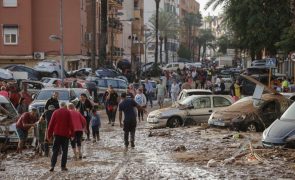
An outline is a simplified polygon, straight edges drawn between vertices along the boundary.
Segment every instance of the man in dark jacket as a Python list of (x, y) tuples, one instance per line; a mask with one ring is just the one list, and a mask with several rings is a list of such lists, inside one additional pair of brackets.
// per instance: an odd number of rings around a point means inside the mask
[[(126, 150), (127, 150), (129, 143), (129, 132), (131, 136), (130, 140), (132, 149), (133, 148), (135, 147), (134, 141), (135, 143), (135, 132), (137, 123), (136, 118), (137, 118), (135, 110), (135, 107), (141, 110), (143, 109), (133, 100), (135, 99), (127, 98), (126, 97), (126, 93), (122, 93), (121, 96), (121, 102), (119, 105), (119, 117), (120, 127), (123, 127), (124, 135), (124, 141)], [(124, 120), (122, 125), (122, 123), (122, 112), (124, 112)]]
[(66, 103), (62, 102), (61, 104), (61, 108), (57, 110), (55, 110), (50, 121), (47, 134), (47, 141), (51, 141), (54, 134), (53, 150), (53, 154), (51, 158), (51, 167), (50, 171), (52, 172), (53, 171), (57, 161), (57, 157), (60, 149), (62, 149), (61, 170), (63, 171), (67, 171), (68, 169), (66, 168), (67, 158), (68, 153), (69, 139), (74, 136), (74, 128), (72, 123), (71, 114), (69, 110), (67, 108)]
[(91, 118), (90, 113), (93, 107), (93, 106), (89, 99), (88, 99), (86, 94), (83, 93), (80, 95), (80, 99), (77, 105), (76, 104), (76, 108), (86, 120), (87, 126), (86, 125), (87, 131), (87, 140), (90, 140), (90, 128), (89, 130), (90, 120)]
[[(55, 109), (54, 105), (49, 105), (48, 110), (43, 113), (42, 116), (45, 119), (46, 123), (46, 132), (47, 132), (51, 118), (53, 113)], [(48, 156), (49, 154), (49, 143), (46, 139), (45, 141), (44, 147), (45, 149), (45, 156)]]
[(54, 105), (55, 109), (59, 109), (60, 108), (58, 99), (59, 95), (59, 93), (57, 92), (53, 92), (53, 94), (51, 98), (47, 100), (46, 104), (45, 105), (45, 110), (48, 110), (49, 105)]

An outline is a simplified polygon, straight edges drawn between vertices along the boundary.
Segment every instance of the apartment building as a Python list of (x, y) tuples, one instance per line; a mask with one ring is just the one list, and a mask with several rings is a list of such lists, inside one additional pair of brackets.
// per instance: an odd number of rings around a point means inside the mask
[[(9, 64), (23, 64), (29, 66), (33, 66), (38, 62), (44, 59), (49, 59), (60, 60), (60, 42), (52, 41), (49, 38), (50, 35), (60, 35), (60, 11), (61, 7), (60, 0), (0, 0), (0, 30), (1, 34), (0, 39), (0, 67)], [(83, 42), (85, 39), (85, 28), (87, 25), (87, 5), (86, 0), (62, 0), (63, 4), (62, 12), (63, 10), (64, 44), (65, 66), (66, 69), (75, 69), (79, 67), (83, 67), (88, 66), (89, 60)]]

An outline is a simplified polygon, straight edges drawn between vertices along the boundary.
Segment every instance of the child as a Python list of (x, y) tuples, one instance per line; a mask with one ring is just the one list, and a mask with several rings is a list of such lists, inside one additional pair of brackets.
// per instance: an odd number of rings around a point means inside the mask
[(100, 139), (99, 133), (99, 129), (101, 126), (100, 116), (99, 115), (97, 111), (97, 108), (93, 108), (91, 116), (91, 121), (90, 121), (92, 129), (93, 138), (93, 142), (96, 142), (96, 140), (99, 141)]
[(38, 144), (37, 153), (38, 151), (40, 155), (42, 155), (44, 151), (45, 154), (45, 136), (47, 124), (44, 117), (42, 116), (41, 116), (38, 122), (37, 126), (38, 138), (37, 137), (38, 141)]

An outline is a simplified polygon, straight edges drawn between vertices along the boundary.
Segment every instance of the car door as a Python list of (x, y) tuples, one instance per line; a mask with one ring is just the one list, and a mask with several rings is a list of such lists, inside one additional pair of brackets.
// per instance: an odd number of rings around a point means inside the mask
[(121, 93), (122, 92), (126, 92), (128, 86), (126, 82), (124, 81), (118, 80), (118, 89), (120, 90), (117, 90)]
[(279, 112), (280, 110), (279, 103), (278, 103), (275, 101), (269, 101), (262, 105), (262, 107), (260, 109), (260, 117), (262, 118), (263, 122), (265, 125), (267, 127), (273, 123), (278, 117), (280, 113)]
[(199, 97), (195, 98), (191, 101), (191, 105), (192, 105), (190, 109), (188, 109), (188, 117), (192, 119), (198, 123), (205, 123), (208, 121), (210, 114), (211, 116), (212, 110), (212, 101), (210, 96), (206, 97)]
[(213, 99), (213, 111), (218, 111), (225, 107), (230, 106), (232, 104), (230, 100), (226, 99), (225, 97), (219, 96), (214, 96)]

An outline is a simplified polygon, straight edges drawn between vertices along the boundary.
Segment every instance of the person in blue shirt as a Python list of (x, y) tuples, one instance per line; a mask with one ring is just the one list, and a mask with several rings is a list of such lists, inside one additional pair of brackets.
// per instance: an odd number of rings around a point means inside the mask
[(145, 84), (144, 84), (146, 89), (146, 93), (147, 103), (149, 100), (151, 108), (153, 107), (153, 87), (151, 82), (147, 79), (145, 80)]
[[(141, 108), (140, 105), (136, 103), (134, 99), (128, 98), (126, 97), (126, 93), (122, 93), (121, 96), (121, 102), (119, 105), (119, 117), (120, 127), (122, 127), (124, 132), (124, 142), (126, 150), (128, 149), (129, 143), (129, 133), (131, 137), (130, 138), (131, 147), (134, 148), (135, 146), (134, 141), (135, 143), (135, 134), (137, 122), (136, 118), (137, 118), (135, 110), (135, 107), (140, 110), (142, 110), (142, 106)], [(124, 120), (122, 124), (122, 115), (124, 112)]]
[(91, 115), (91, 121), (90, 121), (92, 129), (93, 141), (94, 142), (99, 141), (100, 139), (99, 129), (101, 126), (101, 122), (100, 117), (97, 111), (97, 108), (93, 108)]

